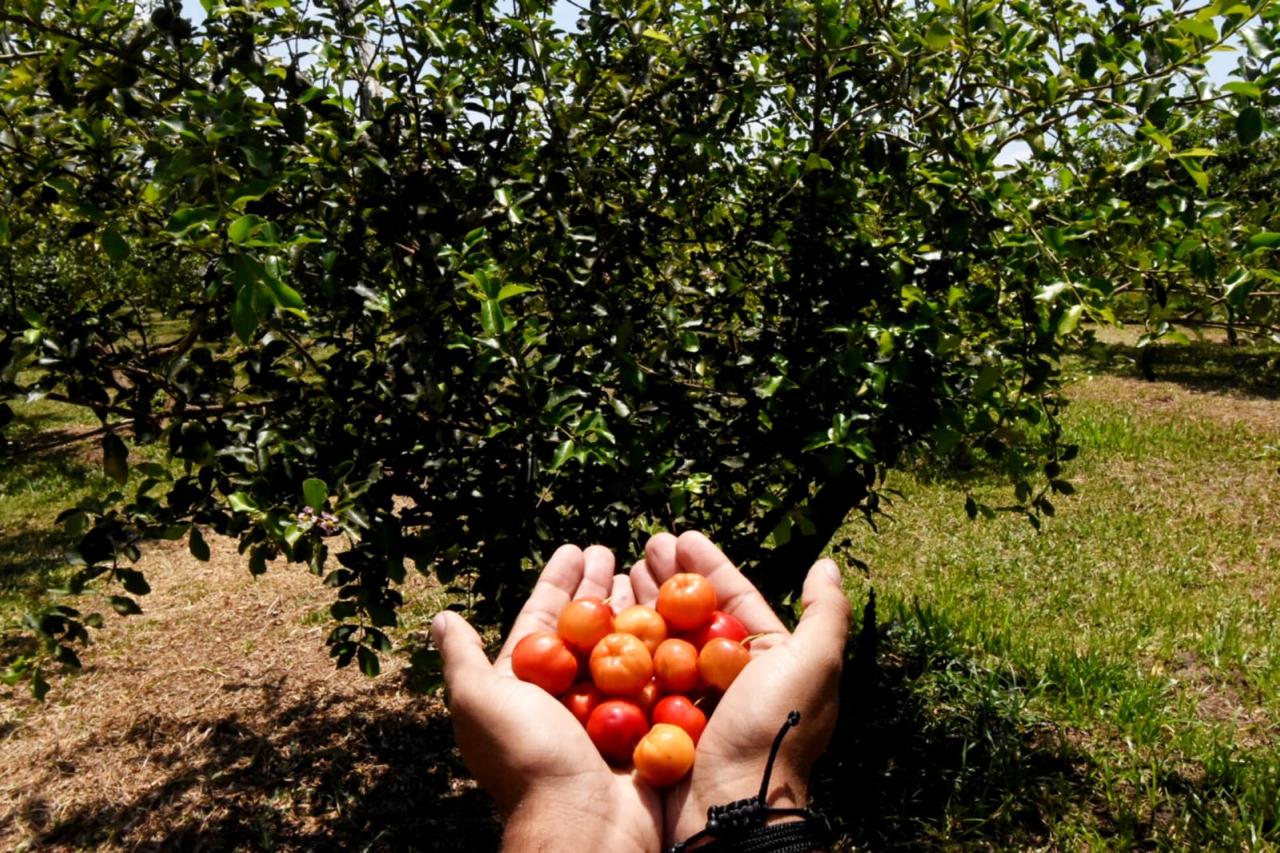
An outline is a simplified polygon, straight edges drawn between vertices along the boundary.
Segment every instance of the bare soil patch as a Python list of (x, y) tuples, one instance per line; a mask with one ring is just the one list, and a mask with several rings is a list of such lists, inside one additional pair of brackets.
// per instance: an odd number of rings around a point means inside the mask
[(0, 750), (7, 773), (0, 787), (0, 848), (149, 850), (153, 849), (482, 850), (496, 847), (497, 829), (488, 798), (467, 779), (439, 699), (414, 694), (405, 687), (403, 662), (393, 662), (379, 679), (367, 679), (352, 668), (336, 671), (322, 644), (327, 625), (307, 617), (330, 600), (316, 579), (298, 567), (276, 567), (255, 581), (229, 541), (211, 540), (212, 561), (196, 563), (179, 542), (156, 548), (142, 563), (154, 591), (142, 600), (146, 613), (128, 620), (110, 619), (99, 643), (83, 655), (84, 674), (58, 681), (43, 707), (14, 690), (0, 696)]

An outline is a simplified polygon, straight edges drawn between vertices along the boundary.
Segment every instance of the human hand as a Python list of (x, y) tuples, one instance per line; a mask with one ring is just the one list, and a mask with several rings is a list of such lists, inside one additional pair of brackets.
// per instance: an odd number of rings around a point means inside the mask
[(535, 685), (517, 679), (512, 673), (511, 656), (517, 642), (532, 631), (555, 631), (560, 610), (574, 597), (609, 597), (615, 611), (635, 603), (628, 577), (614, 574), (614, 559), (610, 551), (597, 545), (583, 551), (569, 544), (558, 549), (546, 566), (496, 660), (490, 665), (480, 636), (460, 615), (445, 610), (432, 621), (432, 639), (442, 654), (447, 697), (459, 750), (478, 783), (493, 796), (504, 819), (504, 848), (510, 850), (563, 850), (660, 851), (663, 823), (661, 797), (629, 771), (611, 768), (603, 759), (576, 718), (557, 699)]
[(841, 585), (839, 570), (831, 560), (821, 560), (811, 568), (802, 590), (803, 615), (794, 632), (790, 634), (757, 590), (716, 546), (700, 533), (687, 532), (678, 537), (663, 532), (648, 541), (645, 555), (630, 571), (633, 593), (640, 604), (654, 605), (659, 585), (678, 571), (705, 575), (715, 587), (721, 608), (739, 619), (751, 634), (764, 634), (751, 642), (751, 658), (715, 708), (697, 746), (697, 755), (691, 775), (665, 795), (665, 844), (689, 838), (705, 826), (708, 807), (753, 796), (758, 792), (772, 742), (791, 709), (800, 711), (802, 722), (785, 737), (775, 765), (765, 803), (771, 807), (796, 808), (807, 806), (809, 771), (831, 737), (837, 718), (838, 683), (850, 621), (850, 606)]

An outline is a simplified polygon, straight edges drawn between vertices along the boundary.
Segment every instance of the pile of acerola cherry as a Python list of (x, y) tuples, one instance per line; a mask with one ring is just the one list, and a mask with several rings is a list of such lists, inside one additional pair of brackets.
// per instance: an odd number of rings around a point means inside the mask
[[(607, 602), (598, 598), (576, 598), (562, 609), (555, 632), (535, 632), (523, 638), (514, 649), (512, 660), (514, 674), (559, 698), (583, 725), (601, 755), (614, 766), (634, 766), (641, 779), (657, 788), (678, 783), (693, 766), (696, 744), (707, 723), (706, 709), (727, 689), (750, 659), (748, 630), (736, 617), (719, 610), (715, 589), (704, 575), (679, 572), (661, 585), (654, 608), (636, 604), (615, 614)], [(591, 680), (579, 680), (585, 666)]]

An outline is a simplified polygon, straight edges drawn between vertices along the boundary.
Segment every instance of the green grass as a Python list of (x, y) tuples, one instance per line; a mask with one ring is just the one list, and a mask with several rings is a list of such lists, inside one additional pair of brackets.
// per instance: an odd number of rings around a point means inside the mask
[[(106, 495), (116, 485), (102, 474), (100, 446), (95, 438), (44, 451), (13, 454), (0, 465), (0, 635), (6, 635), (20, 623), (23, 614), (47, 600), (45, 590), (65, 579), (68, 569), (62, 555), (73, 540), (54, 522), (58, 514), (85, 497)], [(30, 402), (12, 402), (15, 418), (6, 435), (15, 443), (46, 440), (99, 426), (92, 414), (73, 406), (42, 399)], [(160, 460), (164, 451), (158, 446), (131, 449), (131, 460)]]
[[(876, 849), (932, 838), (940, 844), (1048, 845), (1059, 848), (1153, 846), (1251, 847), (1280, 843), (1280, 546), (1274, 499), (1280, 492), (1274, 447), (1280, 446), (1280, 403), (1259, 417), (1258, 395), (1243, 401), (1190, 393), (1185, 387), (1137, 385), (1106, 376), (1079, 378), (1066, 422), (1069, 440), (1081, 444), (1080, 458), (1065, 472), (1078, 488), (1039, 534), (1019, 517), (969, 522), (963, 512), (963, 487), (945, 477), (897, 476), (887, 484), (903, 493), (878, 535), (854, 525), (855, 548), (868, 563), (885, 633), (879, 681), (893, 680), (893, 704), (864, 707), (876, 727), (916, 708), (933, 732), (928, 750), (947, 745), (929, 766), (951, 786), (944, 791), (902, 755), (896, 756), (881, 787), (896, 794), (875, 821), (847, 826), (850, 836)], [(998, 505), (1007, 486), (988, 480), (977, 487)], [(1179, 369), (1195, 373), (1194, 360), (1185, 359)], [(968, 778), (976, 760), (983, 778)], [(1237, 419), (1233, 406), (1254, 407)], [(916, 735), (899, 733), (899, 746)]]
[[(89, 459), (84, 446), (74, 446), (47, 452), (15, 455), (0, 466), (0, 630), (7, 631), (17, 625), (24, 611), (43, 600), (45, 588), (60, 579), (64, 572), (63, 550), (70, 544), (68, 536), (53, 523), (59, 512), (86, 496), (107, 493), (109, 481), (102, 475), (100, 466)], [(23, 441), (58, 430), (79, 430), (96, 425), (72, 406), (41, 400), (14, 404), (15, 421), (8, 434), (14, 441)]]

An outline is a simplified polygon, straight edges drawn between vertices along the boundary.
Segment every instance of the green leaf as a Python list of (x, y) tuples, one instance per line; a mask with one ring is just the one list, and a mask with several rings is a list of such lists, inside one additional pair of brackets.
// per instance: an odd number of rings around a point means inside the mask
[(237, 218), (227, 228), (228, 239), (233, 243), (240, 244), (246, 241), (252, 233), (254, 229), (262, 220), (257, 215), (247, 214)]
[(325, 481), (317, 478), (307, 478), (302, 485), (302, 491), (305, 504), (318, 512), (323, 511), (327, 506), (329, 494), (329, 489)]
[(552, 460), (548, 470), (553, 471), (561, 467), (574, 451), (575, 444), (572, 439), (567, 439), (559, 444), (553, 454)]
[(104, 473), (117, 483), (123, 484), (127, 481), (128, 475), (127, 449), (123, 441), (114, 432), (109, 432), (104, 435), (102, 444)]
[(643, 37), (668, 44), (672, 44), (671, 38), (665, 34), (652, 28), (646, 28), (641, 34)]
[(953, 32), (941, 20), (935, 19), (928, 26), (923, 36), (923, 41), (928, 48), (935, 51), (942, 51), (949, 47), (953, 38)]
[(1248, 241), (1247, 246), (1247, 250), (1252, 251), (1261, 248), (1273, 248), (1280, 244), (1280, 232), (1259, 232), (1251, 237)]
[(1209, 183), (1209, 177), (1195, 158), (1185, 157), (1178, 157), (1179, 161), (1190, 176), (1199, 188), (1202, 193), (1208, 191)]
[(206, 226), (217, 221), (218, 215), (216, 208), (206, 206), (181, 208), (172, 214), (165, 227), (166, 231), (176, 236), (184, 236), (194, 228)]
[(983, 397), (995, 386), (996, 382), (1001, 376), (1001, 370), (997, 365), (987, 364), (982, 367), (976, 380), (973, 389), (973, 393), (975, 397)]
[(833, 171), (835, 166), (827, 159), (822, 157), (815, 152), (811, 152), (807, 156), (804, 167), (806, 172), (810, 172), (819, 170), (826, 171)]
[(1077, 304), (1070, 307), (1064, 314), (1058, 325), (1058, 335), (1063, 336), (1070, 335), (1075, 329), (1083, 312), (1083, 305)]
[(1221, 87), (1223, 91), (1249, 98), (1257, 99), (1261, 99), (1263, 92), (1262, 88), (1254, 83), (1243, 81), (1232, 81), (1225, 84)]
[(200, 530), (197, 526), (193, 525), (190, 530), (189, 549), (193, 557), (202, 562), (207, 562), (210, 558), (210, 550), (208, 545)]
[(254, 513), (258, 512), (258, 506), (251, 496), (241, 490), (228, 495), (228, 504), (233, 512), (249, 512)]
[(1218, 37), (1218, 32), (1211, 20), (1202, 20), (1195, 17), (1181, 20), (1174, 24), (1175, 28), (1198, 38), (1208, 41), (1215, 41)]
[(295, 311), (300, 311), (305, 307), (305, 303), (301, 295), (294, 289), (277, 278), (269, 276), (265, 279), (265, 283), (271, 294), (273, 301), (278, 307)]
[(360, 646), (357, 651), (358, 666), (361, 672), (368, 677), (376, 677), (380, 672), (380, 665), (376, 653), (364, 646)]
[(500, 303), (510, 298), (534, 290), (531, 286), (516, 284), (507, 284), (500, 289), (496, 297), (496, 301)]
[(148, 595), (151, 589), (143, 574), (135, 570), (121, 568), (115, 570), (115, 576), (126, 591), (136, 595)]
[(131, 250), (127, 241), (113, 228), (109, 228), (102, 233), (100, 238), (101, 246), (108, 257), (113, 261), (118, 263), (123, 261), (129, 257)]
[(1235, 123), (1236, 136), (1242, 145), (1250, 145), (1259, 139), (1263, 130), (1263, 116), (1261, 110), (1256, 106), (1250, 105), (1241, 110), (1237, 115)]
[(252, 341), (260, 319), (253, 304), (254, 285), (248, 284), (240, 287), (234, 304), (232, 308), (232, 325), (237, 336), (243, 344), (248, 345)]

